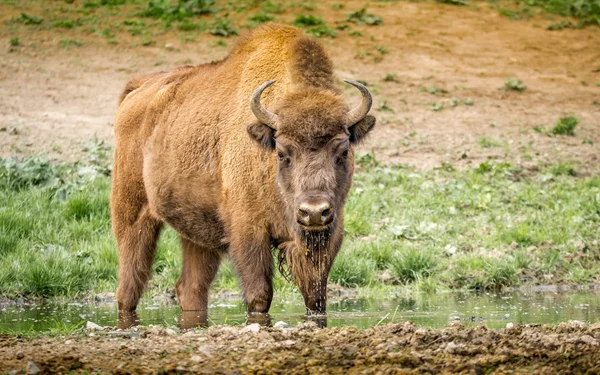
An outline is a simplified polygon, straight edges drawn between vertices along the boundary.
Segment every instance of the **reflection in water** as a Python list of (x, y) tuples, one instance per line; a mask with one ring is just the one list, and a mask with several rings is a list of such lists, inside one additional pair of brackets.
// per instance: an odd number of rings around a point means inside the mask
[(140, 320), (139, 319), (136, 311), (118, 311), (118, 317), (117, 328), (122, 329), (127, 329), (140, 324)]
[(45, 331), (83, 326), (88, 320), (103, 326), (131, 327), (138, 324), (147, 325), (151, 324), (167, 326), (178, 325), (183, 328), (223, 324), (236, 325), (248, 323), (259, 323), (267, 326), (276, 321), (283, 321), (292, 326), (307, 320), (315, 321), (319, 326), (355, 326), (361, 328), (393, 322), (412, 320), (417, 326), (442, 327), (453, 321), (460, 321), (466, 325), (482, 324), (490, 328), (503, 328), (509, 322), (520, 324), (530, 323), (555, 324), (570, 320), (578, 320), (588, 323), (600, 322), (600, 290), (582, 291), (561, 291), (494, 293), (478, 293), (399, 294), (391, 293), (351, 299), (329, 300), (327, 316), (307, 316), (302, 297), (298, 294), (279, 294), (272, 304), (270, 314), (246, 314), (246, 309), (241, 299), (211, 301), (208, 312), (192, 311), (182, 312), (178, 305), (163, 303), (148, 299), (143, 300), (136, 313), (118, 313), (116, 303), (50, 303), (30, 305), (0, 304), (0, 332), (18, 332)]
[(271, 317), (269, 313), (250, 313), (248, 314), (247, 315), (247, 319), (246, 323), (249, 324), (257, 323), (262, 326), (268, 327), (272, 327)]
[(208, 313), (206, 310), (202, 311), (197, 310), (193, 311), (185, 311), (185, 310), (180, 313), (178, 321), (178, 326), (182, 329), (202, 328), (208, 326)]

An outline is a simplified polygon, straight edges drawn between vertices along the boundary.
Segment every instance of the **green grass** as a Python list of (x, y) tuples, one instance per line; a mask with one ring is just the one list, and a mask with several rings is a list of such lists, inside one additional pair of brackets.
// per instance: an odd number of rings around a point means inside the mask
[[(583, 283), (598, 282), (600, 251), (600, 177), (580, 177), (574, 164), (566, 162), (541, 166), (532, 174), (510, 165), (487, 162), (467, 171), (458, 171), (450, 167), (421, 172), (400, 166), (380, 166), (372, 153), (358, 155), (357, 163), (364, 170), (355, 174), (353, 188), (346, 204), (344, 245), (330, 275), (330, 281), (346, 287), (366, 286), (371, 287), (400, 284), (419, 290), (434, 291), (439, 288), (486, 289), (542, 283)], [(23, 160), (0, 159), (0, 292), (4, 296), (74, 297), (115, 290), (118, 263), (116, 247), (111, 233), (108, 200), (110, 180), (107, 164), (110, 153), (101, 142), (95, 141), (86, 145), (88, 163), (57, 164), (38, 156)], [(178, 235), (168, 228), (161, 236), (154, 265), (154, 275), (149, 288), (151, 294), (158, 294), (174, 286), (179, 274), (181, 259)], [(238, 282), (231, 264), (225, 261), (214, 284), (214, 289), (238, 289)], [(291, 290), (294, 286), (277, 274), (275, 285), (278, 290)]]
[(506, 90), (519, 91), (519, 92), (523, 91), (527, 88), (526, 87), (521, 80), (516, 78), (508, 77), (505, 82), (504, 85), (503, 89)]
[(560, 118), (558, 122), (557, 122), (552, 130), (552, 134), (559, 135), (564, 135), (573, 136), (575, 135), (574, 130), (577, 125), (578, 125), (579, 121), (576, 117), (572, 116), (567, 116)]

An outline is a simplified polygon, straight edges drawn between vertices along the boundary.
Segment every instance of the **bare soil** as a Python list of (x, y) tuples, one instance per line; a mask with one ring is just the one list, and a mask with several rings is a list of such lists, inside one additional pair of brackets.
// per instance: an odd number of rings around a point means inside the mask
[[(548, 163), (574, 162), (582, 174), (597, 171), (600, 154), (600, 39), (600, 27), (551, 31), (545, 28), (557, 20), (547, 16), (539, 16), (526, 21), (515, 21), (502, 16), (483, 2), (471, 7), (461, 7), (432, 3), (384, 2), (370, 4), (368, 11), (383, 17), (382, 26), (351, 26), (363, 34), (361, 38), (340, 30), (336, 39), (322, 39), (333, 60), (340, 79), (360, 79), (368, 82), (375, 99), (373, 111), (378, 118), (378, 126), (363, 150), (373, 150), (380, 161), (413, 165), (420, 169), (429, 169), (447, 162), (461, 168), (476, 166), (484, 160), (498, 160), (534, 168)], [(189, 38), (177, 29), (156, 33), (154, 46), (143, 47), (138, 38), (123, 32), (110, 42), (96, 34), (74, 29), (49, 28), (38, 30), (9, 21), (23, 11), (44, 16), (40, 2), (25, 1), (18, 5), (0, 5), (0, 13), (5, 26), (0, 29), (0, 98), (0, 155), (45, 153), (64, 160), (77, 160), (81, 155), (81, 143), (95, 137), (112, 142), (112, 124), (117, 98), (127, 80), (138, 73), (171, 69), (179, 65), (205, 63), (225, 56), (236, 38), (226, 38), (227, 48), (216, 45), (218, 38), (205, 33)], [(364, 1), (347, 1), (342, 10), (332, 10), (332, 1), (321, 1), (312, 13), (324, 17), (330, 27), (345, 19), (347, 13), (364, 7)], [(573, 114), (581, 120), (574, 136), (551, 136), (533, 131), (534, 126), (549, 130), (564, 114)], [(500, 90), (508, 76), (520, 78), (528, 88), (522, 92)], [(84, 44), (78, 48), (59, 48), (59, 40), (74, 39)], [(277, 21), (290, 22), (302, 9), (288, 9)], [(19, 35), (22, 46), (9, 49), (8, 40)], [(434, 86), (449, 92), (434, 95), (423, 90)], [(350, 101), (359, 99), (352, 88), (346, 88)], [(382, 81), (387, 73), (396, 73), (396, 81)], [(431, 102), (444, 105), (444, 110), (433, 111)], [(248, 14), (235, 14), (242, 25)], [(449, 103), (453, 97), (459, 104), (453, 108)], [(115, 25), (125, 18), (115, 15)], [(473, 105), (461, 104), (471, 98)]]
[(305, 323), (295, 328), (281, 328), (218, 326), (181, 333), (158, 327), (128, 331), (99, 331), (75, 334), (64, 337), (29, 339), (0, 335), (0, 371), (20, 373), (39, 369), (41, 373), (89, 373), (93, 372), (132, 373), (152, 373), (293, 374), (324, 373), (333, 374), (435, 374), (447, 373), (480, 374), (530, 373), (541, 374), (600, 374), (600, 325), (587, 326), (579, 322), (569, 322), (553, 327), (531, 326), (516, 326), (499, 330), (489, 330), (482, 326), (469, 328), (456, 324), (443, 329), (421, 329), (408, 322), (360, 330), (351, 327), (320, 329), (313, 324)]

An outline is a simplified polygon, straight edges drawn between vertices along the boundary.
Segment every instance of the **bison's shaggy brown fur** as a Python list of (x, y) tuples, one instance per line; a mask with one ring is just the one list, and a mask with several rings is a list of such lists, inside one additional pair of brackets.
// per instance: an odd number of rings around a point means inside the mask
[[(180, 233), (183, 252), (183, 269), (176, 288), (182, 310), (206, 310), (208, 290), (224, 254), (228, 251), (239, 275), (249, 312), (267, 312), (271, 303), (273, 267), (271, 247), (278, 248), (302, 294), (309, 310), (325, 311), (327, 275), (341, 244), (343, 232), (343, 206), (350, 186), (353, 169), (353, 147), (374, 125), (374, 118), (363, 113), (350, 124), (351, 114), (334, 82), (332, 66), (322, 47), (313, 39), (288, 26), (270, 25), (259, 28), (241, 40), (225, 60), (205, 65), (183, 67), (171, 72), (141, 76), (128, 83), (122, 96), (115, 123), (116, 144), (111, 199), (113, 230), (118, 243), (120, 264), (117, 297), (120, 310), (134, 310), (150, 277), (157, 239), (163, 223), (168, 223)], [(276, 114), (273, 123), (257, 121), (249, 103), (255, 89), (269, 79), (277, 82), (260, 97), (263, 106)]]

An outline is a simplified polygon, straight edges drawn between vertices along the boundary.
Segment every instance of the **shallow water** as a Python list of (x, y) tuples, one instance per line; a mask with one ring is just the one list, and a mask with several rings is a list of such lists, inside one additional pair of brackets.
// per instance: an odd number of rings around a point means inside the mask
[[(494, 293), (451, 293), (402, 295), (390, 294), (371, 295), (367, 298), (331, 298), (328, 303), (327, 326), (352, 326), (363, 328), (394, 322), (410, 320), (418, 326), (435, 328), (446, 326), (453, 321), (459, 321), (466, 325), (484, 325), (490, 328), (503, 328), (510, 322), (517, 324), (556, 324), (570, 320), (592, 323), (600, 321), (600, 290), (581, 291), (549, 291)], [(28, 305), (5, 304), (0, 306), (0, 332), (18, 332), (47, 331), (82, 326), (89, 320), (103, 326), (117, 326), (119, 318), (115, 303), (97, 303), (65, 302)], [(181, 313), (179, 306), (145, 298), (138, 308), (139, 323), (144, 325), (155, 324), (167, 326), (178, 325)], [(292, 326), (306, 320), (305, 309), (301, 297), (295, 294), (275, 296), (270, 312), (270, 322), (284, 321)], [(243, 324), (247, 321), (245, 307), (239, 298), (220, 300), (213, 300), (209, 307), (207, 323), (211, 325), (222, 324)]]

